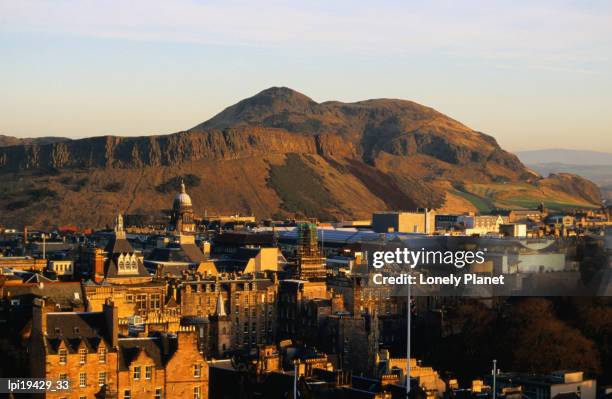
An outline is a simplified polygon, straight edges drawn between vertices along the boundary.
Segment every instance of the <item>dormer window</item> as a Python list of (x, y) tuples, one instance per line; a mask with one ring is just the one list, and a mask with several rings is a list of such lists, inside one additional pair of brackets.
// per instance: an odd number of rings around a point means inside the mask
[(98, 355), (99, 363), (106, 363), (106, 353), (107, 355), (106, 349), (105, 347), (101, 347), (98, 352)]
[(59, 357), (59, 363), (62, 364), (66, 364), (67, 358), (67, 350), (65, 349), (59, 349), (58, 353)]
[(80, 364), (82, 364), (86, 363), (87, 354), (87, 350), (85, 348), (81, 348), (80, 350), (79, 348), (79, 358)]

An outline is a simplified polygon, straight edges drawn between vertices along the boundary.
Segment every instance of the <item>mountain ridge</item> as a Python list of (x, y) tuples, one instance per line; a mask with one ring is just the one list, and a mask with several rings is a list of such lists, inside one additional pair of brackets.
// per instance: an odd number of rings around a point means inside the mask
[[(118, 209), (134, 213), (158, 213), (169, 206), (170, 194), (156, 190), (179, 175), (194, 175), (202, 185), (192, 187), (195, 205), (212, 212), (252, 213), (260, 217), (310, 216), (333, 219), (363, 217), (374, 211), (425, 206), (450, 210), (478, 210), (483, 203), (498, 207), (525, 204), (524, 199), (580, 206), (596, 206), (600, 199), (597, 187), (578, 176), (560, 174), (545, 178), (525, 167), (516, 156), (503, 150), (493, 137), (473, 130), (433, 109), (407, 100), (377, 99), (348, 103), (329, 101), (319, 103), (289, 88), (272, 87), (228, 107), (208, 120), (188, 130), (167, 135), (132, 137), (105, 136), (40, 144), (35, 143), (0, 148), (0, 173), (4, 178), (0, 185), (0, 207), (5, 209), (0, 223), (20, 221), (30, 223), (51, 222), (50, 213), (60, 223), (105, 224)], [(77, 216), (61, 209), (59, 198), (66, 204), (82, 208), (91, 214)], [(59, 208), (44, 215), (40, 191), (44, 189), (44, 204)], [(310, 183), (308, 187), (300, 186), (299, 178)], [(572, 189), (563, 191), (563, 184)]]

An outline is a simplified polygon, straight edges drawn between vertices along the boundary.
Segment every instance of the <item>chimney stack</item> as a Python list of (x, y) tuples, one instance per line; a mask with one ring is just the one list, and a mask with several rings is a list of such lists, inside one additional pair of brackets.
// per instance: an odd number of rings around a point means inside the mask
[(118, 308), (114, 305), (113, 300), (107, 299), (103, 306), (103, 310), (108, 330), (108, 339), (114, 349), (118, 347), (118, 337), (119, 333), (118, 318)]
[(32, 331), (32, 337), (42, 337), (46, 332), (46, 323), (45, 300), (41, 298), (35, 298), (33, 302), (33, 308)]

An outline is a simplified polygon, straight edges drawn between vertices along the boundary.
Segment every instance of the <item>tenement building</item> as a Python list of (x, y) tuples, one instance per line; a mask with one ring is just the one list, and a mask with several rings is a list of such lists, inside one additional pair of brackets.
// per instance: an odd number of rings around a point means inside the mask
[[(239, 277), (232, 275), (214, 278), (203, 278), (197, 274), (192, 274), (180, 280), (174, 280), (169, 283), (170, 294), (180, 306), (180, 311), (183, 316), (193, 316), (206, 318), (224, 316), (218, 312), (222, 309), (231, 322), (227, 327), (229, 331), (229, 344), (226, 350), (252, 347), (261, 344), (274, 342), (274, 333), (276, 329), (276, 313), (277, 285), (273, 278), (263, 277), (256, 277), (252, 274)], [(218, 330), (223, 331), (223, 326)]]
[(102, 397), (111, 398), (160, 398), (171, 397), (208, 398), (208, 367), (204, 355), (199, 350), (194, 328), (184, 328), (172, 335), (160, 333), (146, 337), (124, 337), (119, 333), (118, 310), (110, 300), (101, 312), (46, 312), (42, 298), (34, 306), (32, 330), (30, 345), (30, 367), (32, 376), (54, 380), (68, 380), (71, 388), (69, 392), (61, 391), (45, 393), (48, 398), (71, 398), (78, 399)]

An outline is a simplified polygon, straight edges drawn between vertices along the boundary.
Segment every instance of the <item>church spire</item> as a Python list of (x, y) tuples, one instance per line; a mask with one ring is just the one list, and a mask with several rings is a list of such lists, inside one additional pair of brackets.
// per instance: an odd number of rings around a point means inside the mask
[(217, 299), (216, 310), (215, 314), (220, 317), (223, 316), (227, 316), (227, 313), (226, 313), (224, 301), (222, 296), (220, 292)]
[(125, 234), (123, 217), (121, 213), (119, 212), (116, 217), (115, 221), (115, 225), (114, 229), (115, 235), (118, 238), (125, 238)]
[(184, 194), (186, 193), (186, 189), (183, 178), (181, 178), (180, 189), (180, 193)]

